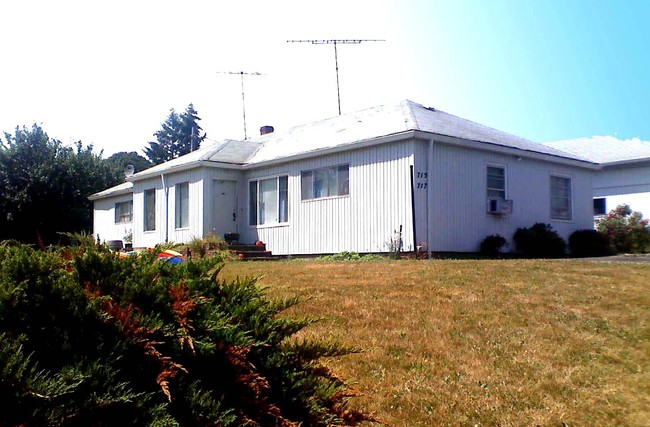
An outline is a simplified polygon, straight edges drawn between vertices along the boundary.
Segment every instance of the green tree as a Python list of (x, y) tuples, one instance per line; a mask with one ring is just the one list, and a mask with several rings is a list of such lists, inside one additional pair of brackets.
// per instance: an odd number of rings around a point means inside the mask
[(145, 158), (134, 151), (130, 152), (119, 152), (112, 155), (106, 159), (110, 162), (114, 163), (115, 165), (123, 170), (127, 165), (133, 165), (136, 173), (147, 169), (153, 165), (150, 161)]
[(60, 141), (50, 138), (41, 127), (35, 124), (31, 129), (17, 127), (14, 134), (5, 133), (5, 142), (0, 141), (0, 240), (13, 239), (28, 243), (53, 243), (61, 239), (59, 232), (69, 232), (90, 231), (92, 227), (92, 204), (88, 199), (89, 195), (120, 183), (123, 179), (123, 172), (93, 152), (91, 146), (83, 147), (81, 142), (77, 142), (75, 147), (64, 147)]
[(206, 136), (197, 122), (201, 120), (194, 108), (193, 104), (189, 104), (183, 113), (179, 114), (172, 108), (168, 117), (161, 125), (161, 129), (154, 134), (156, 141), (149, 141), (149, 147), (144, 150), (147, 157), (153, 164), (160, 164), (188, 153), (194, 149), (198, 149)]

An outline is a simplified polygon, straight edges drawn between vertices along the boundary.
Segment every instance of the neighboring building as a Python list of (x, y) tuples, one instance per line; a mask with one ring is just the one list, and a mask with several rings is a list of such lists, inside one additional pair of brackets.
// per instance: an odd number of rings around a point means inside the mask
[(602, 170), (595, 174), (593, 179), (594, 215), (599, 216), (604, 215), (623, 203), (630, 206), (632, 210), (642, 212), (645, 218), (650, 217), (650, 141), (643, 141), (638, 138), (623, 140), (610, 136), (595, 136), (590, 138), (583, 138), (545, 143), (545, 145), (582, 157), (602, 166)]
[[(284, 132), (275, 132), (244, 141), (223, 141), (128, 177), (132, 187), (132, 229), (134, 246), (150, 246), (165, 241), (186, 242), (193, 237), (208, 234), (240, 233), (240, 242), (251, 243), (261, 239), (274, 254), (317, 254), (355, 251), (363, 253), (388, 251), (395, 233), (401, 230), (402, 250), (414, 251), (418, 245), (437, 252), (474, 252), (487, 235), (500, 234), (510, 241), (517, 227), (528, 227), (537, 222), (549, 223), (566, 239), (573, 231), (592, 227), (592, 176), (599, 166), (572, 155), (409, 101), (402, 101), (295, 127)], [(129, 198), (119, 187), (95, 194), (95, 232), (102, 239), (121, 239), (122, 229), (113, 224), (120, 218), (110, 214), (110, 207)]]

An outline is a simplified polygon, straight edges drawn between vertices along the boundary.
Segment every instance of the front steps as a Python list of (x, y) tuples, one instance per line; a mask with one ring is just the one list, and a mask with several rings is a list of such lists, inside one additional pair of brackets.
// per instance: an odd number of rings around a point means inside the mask
[(230, 244), (229, 249), (238, 259), (243, 260), (271, 260), (275, 259), (272, 255), (271, 251), (267, 251), (265, 244), (260, 245), (252, 244)]

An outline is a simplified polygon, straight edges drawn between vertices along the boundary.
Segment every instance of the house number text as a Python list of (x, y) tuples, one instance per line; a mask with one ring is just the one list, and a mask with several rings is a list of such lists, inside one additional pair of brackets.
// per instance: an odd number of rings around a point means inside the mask
[(416, 175), (416, 188), (419, 189), (425, 189), (427, 188), (428, 180), (428, 173), (426, 172), (417, 172)]

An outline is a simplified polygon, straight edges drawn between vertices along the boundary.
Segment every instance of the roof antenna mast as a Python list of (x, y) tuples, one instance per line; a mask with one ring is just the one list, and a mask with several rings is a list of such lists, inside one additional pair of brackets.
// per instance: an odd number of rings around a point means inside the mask
[(241, 83), (242, 103), (243, 121), (244, 139), (247, 139), (246, 121), (245, 104), (244, 78), (244, 75), (248, 75), (257, 76), (263, 75), (262, 73), (256, 72), (248, 72), (241, 71), (237, 72), (217, 72), (220, 74), (241, 75)]
[(341, 114), (340, 89), (339, 86), (339, 74), (337, 48), (337, 44), (359, 44), (363, 42), (380, 42), (386, 40), (374, 39), (328, 39), (326, 40), (287, 40), (288, 43), (310, 43), (315, 45), (324, 44), (332, 44), (334, 47), (335, 61), (337, 84), (338, 110), (340, 116)]

